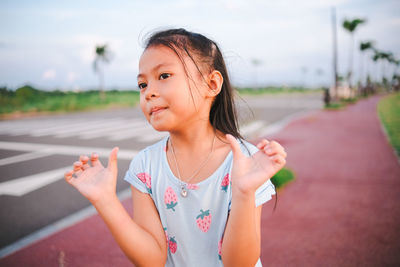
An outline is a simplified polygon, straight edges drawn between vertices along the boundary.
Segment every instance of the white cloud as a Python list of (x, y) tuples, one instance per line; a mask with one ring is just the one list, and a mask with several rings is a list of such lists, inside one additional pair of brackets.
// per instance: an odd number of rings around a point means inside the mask
[(56, 71), (53, 69), (49, 69), (45, 71), (44, 71), (42, 75), (42, 79), (45, 80), (54, 80), (56, 77)]

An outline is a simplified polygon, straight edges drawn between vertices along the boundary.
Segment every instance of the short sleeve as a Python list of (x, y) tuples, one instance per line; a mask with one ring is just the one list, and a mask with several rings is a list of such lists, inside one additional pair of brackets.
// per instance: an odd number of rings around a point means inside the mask
[(261, 205), (272, 199), (272, 195), (274, 195), (276, 194), (275, 187), (271, 181), (270, 182), (270, 179), (268, 180), (256, 190), (255, 197), (255, 201), (256, 207)]
[[(271, 181), (269, 179), (256, 190), (255, 197), (255, 203), (256, 207), (265, 203), (271, 199), (272, 199), (272, 195), (276, 195), (275, 187)], [(242, 150), (245, 154), (247, 152), (248, 155), (252, 155), (258, 152), (259, 150), (257, 147), (246, 141), (243, 142)]]
[(125, 175), (124, 180), (126, 181), (143, 193), (151, 194), (151, 179), (149, 174), (145, 172), (144, 165), (145, 165), (143, 161), (144, 161), (143, 153), (142, 152), (137, 155), (134, 158), (131, 162), (127, 171)]

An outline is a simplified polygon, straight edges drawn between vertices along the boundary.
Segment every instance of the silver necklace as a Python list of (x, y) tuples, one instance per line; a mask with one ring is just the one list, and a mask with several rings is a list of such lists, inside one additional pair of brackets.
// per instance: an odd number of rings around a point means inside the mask
[(187, 187), (186, 186), (200, 171), (203, 168), (210, 158), (213, 151), (215, 140), (216, 135), (214, 135), (212, 146), (211, 150), (206, 159), (201, 165), (197, 171), (192, 175), (190, 177), (187, 181), (188, 182), (184, 182), (181, 177), (179, 169), (177, 162), (175, 153), (173, 145), (171, 140), (169, 137), (169, 141), (171, 145), (172, 151), (173, 156), (178, 174), (178, 177), (180, 181), (181, 185), (181, 191), (180, 193), (182, 197), (187, 197), (188, 193)]

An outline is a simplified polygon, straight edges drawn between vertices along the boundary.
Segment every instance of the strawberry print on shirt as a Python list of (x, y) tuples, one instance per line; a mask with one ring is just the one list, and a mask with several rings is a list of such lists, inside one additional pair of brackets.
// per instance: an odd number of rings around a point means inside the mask
[(175, 237), (170, 237), (168, 243), (168, 247), (171, 253), (174, 254), (176, 253), (177, 249), (177, 242), (175, 241)]
[(140, 180), (141, 181), (144, 183), (147, 190), (150, 195), (152, 193), (151, 186), (151, 176), (149, 174), (142, 172), (144, 173), (138, 173), (137, 176)]
[(166, 208), (175, 211), (175, 207), (178, 203), (177, 200), (177, 196), (172, 187), (168, 187), (165, 192), (164, 195), (164, 201), (166, 205)]
[(221, 183), (221, 190), (225, 191), (226, 193), (230, 182), (229, 175), (229, 173), (225, 175)]
[(196, 218), (197, 225), (199, 229), (203, 232), (207, 232), (209, 230), (211, 223), (211, 217), (210, 210), (203, 211), (201, 208), (200, 212), (201, 212)]

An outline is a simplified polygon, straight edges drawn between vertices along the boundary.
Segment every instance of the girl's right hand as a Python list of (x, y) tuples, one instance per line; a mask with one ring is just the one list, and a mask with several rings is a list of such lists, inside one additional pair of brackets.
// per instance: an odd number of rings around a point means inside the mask
[(102, 164), (99, 160), (97, 154), (93, 153), (92, 154), (90, 159), (91, 165), (89, 165), (89, 157), (80, 155), (80, 160), (73, 163), (73, 170), (66, 172), (64, 176), (67, 182), (74, 187), (94, 205), (101, 200), (112, 196), (116, 196), (116, 192), (117, 174), (118, 170), (117, 165), (117, 155), (119, 148), (115, 146), (110, 154), (107, 168), (104, 168)]

